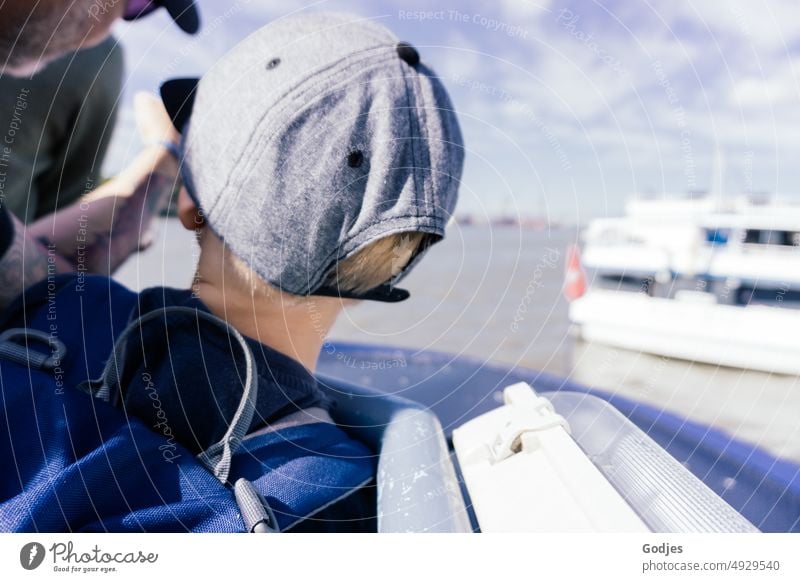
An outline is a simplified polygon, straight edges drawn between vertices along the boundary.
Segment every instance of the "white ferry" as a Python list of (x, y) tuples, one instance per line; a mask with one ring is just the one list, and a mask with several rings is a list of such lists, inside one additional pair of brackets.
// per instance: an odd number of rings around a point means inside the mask
[(584, 249), (581, 266), (574, 255), (568, 268), (571, 293), (570, 317), (584, 340), (698, 362), (784, 374), (800, 375), (800, 250), (800, 205), (777, 199), (758, 201), (746, 198), (726, 199), (715, 196), (702, 198), (634, 200), (627, 205), (625, 217), (593, 220), (583, 234)]

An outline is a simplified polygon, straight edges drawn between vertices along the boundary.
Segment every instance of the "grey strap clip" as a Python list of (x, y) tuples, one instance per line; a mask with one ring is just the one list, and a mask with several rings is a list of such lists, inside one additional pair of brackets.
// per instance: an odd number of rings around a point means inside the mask
[(241, 478), (236, 481), (234, 488), (234, 494), (244, 522), (246, 531), (253, 533), (277, 533), (280, 531), (274, 514), (269, 505), (263, 497), (248, 480)]

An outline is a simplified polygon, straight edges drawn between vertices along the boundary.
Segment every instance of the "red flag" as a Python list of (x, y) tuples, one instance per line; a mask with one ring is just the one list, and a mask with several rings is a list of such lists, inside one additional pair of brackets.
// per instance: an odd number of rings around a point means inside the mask
[(587, 285), (586, 276), (581, 264), (580, 257), (580, 251), (577, 244), (573, 244), (567, 247), (565, 265), (565, 276), (563, 290), (564, 295), (568, 301), (572, 301), (581, 297), (586, 291)]

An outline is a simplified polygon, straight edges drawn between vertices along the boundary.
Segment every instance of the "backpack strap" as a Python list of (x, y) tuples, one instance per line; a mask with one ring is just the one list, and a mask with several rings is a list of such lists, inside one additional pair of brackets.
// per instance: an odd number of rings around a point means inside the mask
[[(37, 370), (51, 371), (58, 367), (61, 361), (66, 354), (66, 346), (53, 335), (38, 330), (27, 328), (11, 328), (0, 334), (0, 357)], [(29, 345), (30, 341), (36, 341), (47, 345), (50, 349), (51, 354), (46, 354), (30, 349)]]
[(258, 391), (257, 375), (254, 370), (254, 356), (244, 337), (228, 323), (212, 314), (201, 310), (183, 306), (170, 306), (151, 311), (133, 320), (122, 332), (118, 338), (100, 377), (83, 383), (78, 387), (108, 402), (121, 393), (120, 379), (124, 370), (127, 341), (129, 337), (147, 322), (177, 314), (192, 315), (206, 321), (219, 328), (235, 339), (244, 356), (246, 368), (245, 384), (242, 397), (228, 429), (220, 440), (198, 455), (197, 459), (213, 473), (218, 480), (224, 484), (228, 481), (232, 456), (239, 447), (251, 424), (255, 409)]

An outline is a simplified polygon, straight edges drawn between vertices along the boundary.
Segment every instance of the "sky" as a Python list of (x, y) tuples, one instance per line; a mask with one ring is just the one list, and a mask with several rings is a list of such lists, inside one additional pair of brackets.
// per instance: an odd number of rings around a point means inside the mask
[(162, 79), (200, 74), (247, 34), (274, 20), (294, 12), (328, 10), (352, 12), (379, 21), (417, 48), (423, 61), (435, 70), (449, 89), (461, 123), (467, 152), (458, 213), (484, 217), (502, 215), (543, 215), (552, 220), (581, 224), (592, 217), (621, 215), (626, 200), (636, 196), (667, 196), (706, 191), (719, 182), (724, 195), (776, 193), (800, 199), (800, 84), (794, 56), (800, 54), (800, 13), (792, 0), (727, 0), (723, 2), (669, 0), (581, 1), (530, 0), (456, 1), (428, 0), (322, 0), (310, 3), (285, 0), (199, 1), (204, 27), (195, 38), (182, 34), (163, 13), (115, 27), (115, 33), (125, 47), (128, 77), (123, 109), (107, 164), (108, 172), (120, 168), (138, 147), (130, 105), (135, 90), (156, 90)]

